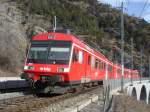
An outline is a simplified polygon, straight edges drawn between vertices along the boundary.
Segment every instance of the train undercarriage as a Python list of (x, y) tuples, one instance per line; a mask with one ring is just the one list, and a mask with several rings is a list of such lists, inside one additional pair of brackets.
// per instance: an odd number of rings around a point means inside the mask
[(48, 93), (53, 94), (53, 93), (58, 94), (64, 94), (68, 92), (74, 92), (79, 90), (80, 88), (80, 90), (84, 88), (88, 88), (99, 85), (103, 85), (103, 81), (96, 81), (85, 83), (81, 83), (77, 82), (79, 83), (63, 82), (64, 83), (60, 82), (59, 76), (58, 78), (56, 75), (53, 77), (51, 77), (46, 80), (40, 80), (34, 81), (30, 78), (25, 79), (28, 81), (29, 85), (30, 88), (33, 93), (33, 94), (37, 95), (42, 94), (50, 94)]

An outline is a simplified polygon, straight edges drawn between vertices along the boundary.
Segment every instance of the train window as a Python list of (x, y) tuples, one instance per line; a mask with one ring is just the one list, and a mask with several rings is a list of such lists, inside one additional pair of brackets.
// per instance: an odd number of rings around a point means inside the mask
[(106, 64), (104, 62), (104, 70), (106, 68)]
[(98, 68), (98, 60), (96, 58), (95, 67), (97, 70)]
[(34, 63), (32, 62), (37, 63), (46, 63), (46, 58), (48, 53), (47, 52), (47, 47), (34, 47), (34, 46), (30, 48), (28, 58), (28, 63), (32, 63), (30, 62)]
[(99, 70), (101, 70), (101, 61), (99, 61)]
[(90, 65), (91, 61), (91, 56), (88, 56), (88, 65)]
[(120, 74), (119, 71), (120, 70), (117, 70), (117, 74)]
[(117, 74), (120, 74), (120, 70), (116, 71), (119, 73)]
[(76, 49), (74, 49), (73, 54), (73, 62), (77, 62), (78, 60), (78, 53)]
[(100, 70), (103, 70), (103, 62), (100, 62)]
[(83, 52), (81, 51), (79, 51), (79, 61), (78, 59), (79, 63), (83, 63)]
[(112, 72), (112, 66), (109, 66), (108, 69), (109, 72)]
[(119, 73), (117, 74), (121, 74), (121, 70), (116, 71)]
[(103, 71), (105, 68), (105, 63), (103, 61)]
[(102, 71), (103, 69), (103, 63), (102, 61), (101, 65)]
[(102, 68), (104, 71), (104, 61), (102, 64)]
[(99, 61), (99, 70), (101, 70), (101, 61)]
[(68, 64), (69, 62), (71, 48), (71, 44), (70, 42), (62, 41), (50, 41), (49, 44), (48, 53), (47, 58), (46, 60), (48, 64)]
[(95, 65), (95, 60), (93, 55), (92, 57), (92, 61), (91, 66), (93, 69)]
[(112, 65), (110, 68), (111, 73), (113, 70)]

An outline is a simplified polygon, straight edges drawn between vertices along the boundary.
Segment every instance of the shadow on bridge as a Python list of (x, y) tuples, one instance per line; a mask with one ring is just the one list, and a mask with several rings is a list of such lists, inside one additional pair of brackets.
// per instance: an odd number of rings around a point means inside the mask
[(146, 91), (146, 89), (144, 85), (143, 84), (140, 94), (140, 100), (142, 101), (146, 101), (147, 96)]
[(134, 87), (132, 91), (132, 97), (136, 98), (137, 100), (137, 95), (135, 87)]

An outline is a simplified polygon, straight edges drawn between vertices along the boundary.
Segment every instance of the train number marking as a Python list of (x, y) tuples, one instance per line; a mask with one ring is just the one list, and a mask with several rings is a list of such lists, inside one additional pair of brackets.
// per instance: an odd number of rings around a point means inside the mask
[(40, 67), (40, 70), (43, 71), (51, 71), (51, 68), (47, 67)]

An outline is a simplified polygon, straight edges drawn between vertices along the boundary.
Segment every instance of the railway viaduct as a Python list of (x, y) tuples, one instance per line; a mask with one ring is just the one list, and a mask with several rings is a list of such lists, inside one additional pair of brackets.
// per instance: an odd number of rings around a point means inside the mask
[[(133, 82), (131, 85), (131, 80), (129, 79), (124, 79), (124, 88), (125, 94), (126, 92), (128, 96), (131, 96), (135, 98), (140, 101), (144, 101), (145, 103), (150, 104), (150, 81), (144, 78), (143, 77), (142, 81), (136, 81), (138, 80), (133, 81)], [(104, 81), (104, 86), (107, 88), (109, 86), (111, 96), (112, 95), (118, 93), (119, 90), (120, 92), (121, 86), (120, 88), (121, 82), (121, 80), (109, 80)]]
[(137, 81), (132, 84), (133, 85), (128, 85), (127, 88), (127, 95), (134, 97), (138, 100), (144, 101), (148, 104), (150, 104), (150, 81), (146, 80), (141, 82)]

